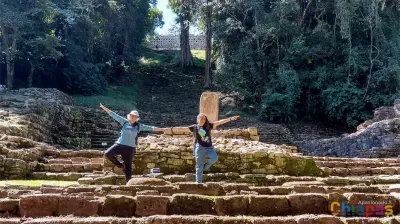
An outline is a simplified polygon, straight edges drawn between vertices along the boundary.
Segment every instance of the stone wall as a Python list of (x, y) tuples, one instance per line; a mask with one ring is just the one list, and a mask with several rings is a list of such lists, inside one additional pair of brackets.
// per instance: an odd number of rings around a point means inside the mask
[(52, 104), (56, 104), (73, 105), (75, 104), (71, 96), (60, 91), (58, 89), (52, 88), (45, 89), (41, 88), (27, 88), (29, 89), (10, 90), (12, 91), (4, 90), (0, 96), (0, 101), (12, 98), (12, 96), (23, 96), (27, 97), (25, 102), (25, 106), (27, 107), (33, 104), (37, 105), (38, 104), (43, 105)]
[(301, 152), (308, 155), (319, 156), (350, 157), (370, 158), (393, 157), (398, 157), (400, 154), (400, 118), (395, 118), (393, 119), (376, 122), (364, 129), (344, 137), (319, 140), (305, 141), (301, 142), (299, 147)]
[[(154, 41), (152, 42), (151, 47), (152, 49), (165, 50), (179, 50), (180, 48), (180, 37), (177, 35), (162, 35), (157, 37), (156, 37)], [(201, 35), (190, 35), (189, 38), (190, 49), (198, 49), (205, 50), (206, 46), (206, 40), (205, 36)]]
[(368, 120), (359, 125), (357, 128), (358, 131), (364, 129), (375, 122), (391, 119), (398, 117), (400, 117), (400, 99), (396, 99), (394, 103), (394, 106), (388, 106), (380, 107), (374, 110), (374, 115), (372, 119), (370, 120)]
[(4, 134), (24, 137), (39, 141), (51, 143), (51, 129), (55, 126), (51, 125), (54, 120), (60, 119), (61, 116), (57, 107), (64, 105), (73, 105), (73, 101), (71, 97), (55, 89), (44, 89), (32, 88), (30, 89), (21, 89), (18, 91), (7, 91), (0, 95), (0, 134)]
[(28, 177), (34, 170), (38, 162), (43, 156), (48, 149), (52, 149), (52, 147), (45, 144), (36, 142), (26, 138), (10, 136), (5, 135), (0, 137), (0, 180), (9, 179), (24, 179)]
[(400, 100), (395, 100), (393, 107), (380, 107), (375, 110), (373, 119), (366, 121), (359, 125), (356, 132), (346, 136), (334, 138), (303, 141), (296, 142), (300, 150), (307, 155), (322, 156), (349, 157), (373, 158), (394, 157), (398, 157), (400, 153)]
[[(121, 126), (102, 110), (98, 109), (74, 106), (71, 97), (57, 90), (49, 89), (33, 89), (22, 89), (19, 91), (9, 91), (1, 96), (3, 100), (1, 103), (0, 121), (5, 121), (0, 124), (0, 133), (10, 135), (23, 137), (48, 143), (60, 148), (74, 149), (78, 150), (88, 148), (105, 148), (114, 143), (118, 136)], [(156, 113), (140, 111), (142, 123), (159, 127), (186, 126), (194, 124), (196, 119), (196, 115), (188, 115), (172, 113)], [(124, 117), (130, 111), (124, 111), (119, 110), (114, 111)], [(245, 129), (250, 126), (239, 125), (240, 129)], [(142, 132), (140, 136), (145, 137), (148, 133)], [(106, 142), (106, 146), (101, 145)]]
[[(254, 141), (248, 141), (237, 139), (214, 138), (214, 146), (218, 154), (218, 162), (211, 167), (210, 172), (214, 173), (223, 172), (236, 172), (242, 174), (274, 174), (303, 175), (323, 175), (323, 173), (316, 165), (313, 159), (299, 156), (289, 153), (292, 149), (276, 146)], [(177, 139), (173, 138), (154, 136), (149, 136), (142, 139), (141, 147), (138, 149), (133, 162), (133, 170), (134, 174), (143, 174), (148, 173), (151, 168), (160, 168), (162, 173), (167, 174), (182, 174), (195, 172), (195, 160), (193, 154), (193, 139), (189, 137)], [(105, 171), (122, 172), (107, 160), (104, 160), (104, 167)]]

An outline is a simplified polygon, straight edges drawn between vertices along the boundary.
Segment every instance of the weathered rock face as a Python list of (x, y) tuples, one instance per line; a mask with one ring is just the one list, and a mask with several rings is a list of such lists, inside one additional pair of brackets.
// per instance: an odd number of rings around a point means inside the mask
[[(255, 141), (249, 141), (238, 139), (214, 138), (214, 145), (218, 154), (218, 162), (210, 168), (210, 172), (231, 172), (261, 174), (277, 174), (300, 175), (321, 175), (322, 171), (318, 168), (313, 160), (288, 153), (293, 148), (273, 145)], [(133, 163), (133, 173), (138, 174), (146, 173), (152, 168), (160, 168), (162, 173), (169, 174), (178, 174), (193, 173), (195, 168), (195, 160), (193, 154), (193, 141), (191, 137), (181, 138), (172, 138), (165, 136), (148, 136), (141, 139), (141, 145), (136, 154)], [(118, 172), (118, 168), (114, 167), (108, 160), (104, 160), (104, 167), (105, 171), (113, 171)]]
[(43, 143), (39, 143), (29, 139), (20, 137), (11, 136), (3, 135), (0, 139), (0, 179), (23, 179), (28, 177), (33, 171), (37, 167), (38, 162), (48, 150), (52, 150), (53, 148)]
[(72, 98), (69, 96), (55, 89), (43, 89), (31, 88), (29, 89), (21, 89), (18, 91), (8, 91), (1, 95), (0, 96), (0, 133), (9, 135), (25, 137), (37, 141), (52, 143), (51, 132), (54, 127), (53, 122), (59, 115), (57, 106), (63, 105), (66, 107), (73, 104)]
[(358, 127), (358, 131), (344, 137), (328, 139), (308, 141), (304, 141), (299, 144), (299, 148), (306, 154), (316, 156), (354, 157), (368, 158), (397, 157), (400, 153), (400, 119), (396, 108), (400, 106), (400, 101), (396, 99), (394, 107), (383, 107), (376, 110), (373, 119), (365, 122)]
[(25, 137), (37, 141), (49, 143), (62, 147), (76, 149), (90, 148), (92, 144), (91, 138), (98, 133), (100, 138), (104, 136), (115, 139), (116, 134), (113, 127), (111, 118), (102, 113), (98, 110), (88, 109), (75, 106), (71, 97), (55, 89), (40, 89), (32, 88), (30, 89), (24, 89), (17, 91), (9, 91), (0, 96), (1, 101), (0, 106), (0, 133), (9, 135)]
[[(71, 98), (67, 95), (57, 90), (26, 89), (18, 91), (7, 92), (1, 95), (0, 114), (0, 133), (4, 136), (0, 144), (0, 177), (10, 179), (25, 178), (31, 175), (33, 171), (38, 172), (85, 172), (95, 165), (94, 162), (70, 164), (46, 164), (42, 156), (54, 153), (61, 157), (63, 156), (63, 151), (59, 152), (52, 147), (72, 149), (76, 150), (94, 147), (100, 148), (102, 143), (106, 142), (108, 148), (116, 139), (120, 130), (120, 125), (100, 109), (94, 109), (75, 106)], [(241, 173), (299, 173), (320, 174), (320, 170), (315, 168), (315, 164), (309, 164), (303, 160), (299, 161), (287, 154), (277, 156), (267, 153), (274, 152), (294, 152), (295, 148), (288, 147), (284, 149), (275, 145), (269, 145), (257, 142), (260, 136), (257, 129), (250, 129), (243, 122), (240, 129), (221, 130), (213, 131), (214, 143), (220, 155), (220, 165), (213, 167), (214, 171), (237, 171)], [(136, 173), (146, 173), (150, 168), (161, 167), (164, 173), (185, 173), (194, 171), (193, 146), (192, 133), (178, 133), (174, 132), (173, 137), (168, 136), (141, 134), (139, 141), (138, 153), (134, 161), (134, 169)], [(185, 125), (184, 121), (171, 117), (147, 113), (142, 114), (142, 123), (162, 127)], [(114, 111), (123, 116), (129, 111)], [(53, 147), (36, 142), (43, 142), (53, 145)], [(190, 124), (195, 123), (195, 115), (192, 121), (185, 123)], [(254, 153), (241, 156), (241, 152)], [(105, 177), (105, 182), (114, 177)], [(84, 157), (93, 158), (89, 155), (80, 155)], [(264, 153), (268, 154), (259, 155), (254, 152)], [(291, 168), (297, 165), (301, 168)]]
[(200, 102), (200, 113), (202, 113), (206, 114), (207, 117), (210, 122), (214, 122), (218, 120), (219, 116), (219, 103), (218, 94), (214, 92), (205, 92), (201, 95)]
[[(76, 106), (70, 96), (55, 89), (40, 89), (32, 88), (15, 91), (8, 91), (0, 96), (0, 133), (9, 135), (25, 137), (37, 141), (45, 142), (63, 148), (73, 149), (96, 148), (101, 148), (108, 147), (114, 143), (117, 138), (120, 128), (119, 124), (100, 109), (95, 109)], [(263, 123), (249, 119), (243, 118), (224, 125), (222, 129), (246, 129), (249, 127), (256, 127), (258, 131), (256, 135), (243, 137), (255, 140), (259, 139), (272, 144), (290, 144), (291, 138), (289, 130), (280, 125)], [(196, 115), (173, 113), (161, 113), (141, 112), (141, 122), (147, 124), (162, 127), (184, 126), (196, 123)], [(116, 110), (115, 112), (123, 116), (130, 111), (126, 111)], [(223, 135), (241, 137), (234, 134), (228, 133)], [(141, 136), (146, 136), (146, 133), (141, 133)], [(102, 143), (108, 144), (104, 147)]]

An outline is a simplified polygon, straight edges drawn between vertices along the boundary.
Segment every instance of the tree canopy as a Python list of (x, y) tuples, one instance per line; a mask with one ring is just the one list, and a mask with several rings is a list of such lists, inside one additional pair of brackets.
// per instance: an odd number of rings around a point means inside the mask
[(24, 0), (16, 1), (0, 0), (0, 41), (2, 49), (0, 64), (7, 65), (0, 67), (0, 74), (8, 74), (0, 76), (0, 80), (7, 80), (8, 88), (14, 88), (31, 86), (42, 87), (54, 87), (69, 93), (97, 93), (103, 91), (108, 83), (112, 83), (124, 76), (128, 67), (133, 65), (137, 62), (142, 50), (143, 41), (147, 34), (154, 32), (155, 27), (163, 25), (162, 13), (154, 7), (158, 3), (153, 0), (75, 0), (71, 1), (55, 0)]
[(400, 77), (400, 2), (389, 0), (322, 0), (257, 0), (253, 1), (225, 0), (218, 0), (214, 2), (213, 16), (214, 49), (218, 60), (218, 73), (216, 77), (224, 87), (238, 92), (245, 97), (246, 107), (250, 111), (258, 114), (262, 119), (272, 121), (287, 121), (305, 116), (320, 119), (328, 118), (332, 121), (346, 124), (353, 127), (371, 116), (371, 111), (378, 106), (392, 105), (395, 98), (399, 97)]

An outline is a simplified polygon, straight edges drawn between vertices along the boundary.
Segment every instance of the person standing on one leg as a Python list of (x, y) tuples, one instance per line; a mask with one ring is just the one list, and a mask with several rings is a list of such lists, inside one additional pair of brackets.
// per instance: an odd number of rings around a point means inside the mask
[[(174, 129), (178, 131), (186, 131), (188, 130), (194, 133), (195, 140), (194, 145), (194, 154), (196, 161), (196, 183), (202, 183), (203, 171), (208, 169), (218, 160), (218, 156), (212, 143), (211, 136), (211, 130), (216, 128), (221, 125), (233, 120), (237, 120), (240, 116), (234, 116), (230, 118), (217, 121), (212, 123), (208, 121), (207, 115), (201, 113), (197, 117), (197, 124), (187, 127), (175, 127)], [(205, 156), (209, 157), (209, 161), (205, 164)], [(162, 132), (173, 128), (162, 128)]]
[[(122, 125), (122, 128), (118, 139), (115, 144), (105, 151), (105, 157), (109, 159), (113, 164), (120, 168), (124, 171), (127, 183), (131, 178), (132, 174), (132, 166), (133, 158), (136, 153), (136, 148), (137, 144), (138, 134), (141, 131), (164, 131), (164, 129), (159, 128), (139, 123), (139, 115), (138, 111), (132, 111), (127, 115), (127, 119), (120, 116), (114, 112), (104, 106), (100, 103), (100, 107), (106, 112), (114, 119)], [(121, 155), (123, 162), (122, 164), (115, 156), (117, 155)]]

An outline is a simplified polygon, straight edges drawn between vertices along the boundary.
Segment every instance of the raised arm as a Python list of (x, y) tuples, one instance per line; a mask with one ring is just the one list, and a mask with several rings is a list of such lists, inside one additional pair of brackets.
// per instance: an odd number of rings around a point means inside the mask
[(122, 125), (126, 122), (128, 122), (128, 120), (120, 116), (114, 112), (107, 108), (101, 104), (100, 103), (100, 108), (101, 108), (105, 111), (114, 119), (119, 123)]
[(158, 131), (166, 133), (167, 132), (171, 132), (176, 131), (178, 132), (191, 131), (190, 128), (191, 127), (176, 127), (162, 128), (158, 128), (156, 127), (152, 130), (154, 131)]
[(110, 114), (111, 110), (107, 108), (103, 105), (100, 103), (100, 108), (101, 108), (108, 114)]
[(240, 116), (234, 116), (226, 119), (224, 119), (217, 121), (213, 122), (213, 129), (215, 129), (220, 125), (222, 125), (229, 122), (233, 120), (237, 120)]

